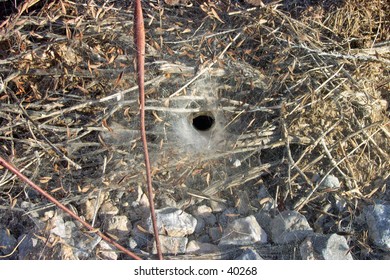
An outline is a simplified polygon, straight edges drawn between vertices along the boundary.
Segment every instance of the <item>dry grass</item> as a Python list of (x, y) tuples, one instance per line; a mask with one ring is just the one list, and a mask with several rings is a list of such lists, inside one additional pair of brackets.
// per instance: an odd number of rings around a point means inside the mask
[[(321, 230), (346, 234), (355, 259), (380, 258), (382, 253), (365, 238), (365, 228), (360, 228), (357, 221), (363, 206), (377, 200), (389, 200), (390, 131), (388, 110), (390, 51), (388, 1), (320, 1), (315, 5), (306, 5), (306, 1), (284, 1), (289, 4), (267, 2), (262, 8), (244, 4), (233, 4), (226, 0), (213, 3), (180, 7), (164, 5), (159, 8), (158, 1), (144, 2), (147, 41), (146, 90), (151, 152), (154, 157), (154, 178), (157, 203), (163, 203), (158, 198), (168, 196), (184, 208), (205, 199), (239, 202), (239, 191), (247, 192), (254, 210), (262, 207), (255, 195), (260, 184), (265, 185), (280, 210), (296, 209), (305, 215), (314, 226), (325, 217), (328, 226)], [(143, 181), (143, 161), (138, 132), (138, 111), (131, 9), (119, 1), (63, 1), (36, 1), (39, 9), (32, 7), (3, 24), (0, 34), (0, 58), (2, 83), (0, 87), (0, 153), (46, 190), (85, 216), (82, 203), (97, 197), (99, 191), (112, 198), (120, 189), (134, 195)], [(200, 111), (209, 100), (226, 120), (226, 143), (218, 144), (206, 155), (201, 153), (189, 154), (174, 140), (178, 136), (172, 128), (174, 114)], [(20, 234), (26, 233), (33, 225), (34, 218), (20, 218), (21, 202), (28, 201), (35, 205), (30, 214), (50, 206), (28, 190), (3, 168), (0, 183), (0, 222)], [(190, 93), (199, 97), (200, 85), (212, 84), (213, 93), (206, 101), (197, 100), (199, 106), (182, 108), (179, 104)], [(343, 184), (336, 191), (317, 187), (327, 174), (335, 174)], [(345, 199), (347, 208), (341, 213), (328, 212), (330, 200)], [(11, 223), (13, 214), (27, 223), (21, 229)], [(65, 258), (58, 248), (44, 258)], [(238, 169), (232, 164), (237, 158), (242, 164)], [(267, 252), (275, 258), (274, 248)], [(287, 254), (278, 247), (279, 254)]]

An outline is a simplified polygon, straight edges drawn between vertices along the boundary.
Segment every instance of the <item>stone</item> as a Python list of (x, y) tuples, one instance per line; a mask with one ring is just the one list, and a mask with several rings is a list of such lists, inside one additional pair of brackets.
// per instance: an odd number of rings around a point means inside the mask
[(101, 241), (101, 237), (100, 237), (96, 235), (91, 237), (84, 234), (80, 232), (78, 232), (78, 233), (74, 238), (76, 243), (73, 248), (73, 253), (76, 259), (88, 259), (91, 254), (91, 253)]
[(197, 218), (202, 218), (207, 225), (211, 226), (215, 224), (217, 220), (216, 219), (215, 215), (212, 212), (212, 208), (209, 207), (205, 205), (202, 205), (195, 209), (195, 210), (193, 213), (193, 215)]
[(237, 192), (237, 198), (235, 203), (237, 208), (238, 213), (244, 216), (248, 215), (252, 209), (252, 208), (249, 197), (246, 191), (244, 190)]
[(71, 237), (69, 230), (66, 230), (65, 224), (62, 216), (60, 215), (56, 215), (48, 221), (52, 222), (51, 223), (51, 228), (50, 233), (54, 234), (62, 238), (66, 239)]
[(150, 240), (152, 239), (152, 235), (150, 234), (141, 226), (142, 222), (140, 221), (139, 221), (135, 223), (131, 232), (132, 239), (135, 241), (138, 247), (138, 248), (142, 248), (146, 247)]
[(312, 234), (307, 237), (301, 244), (299, 248), (302, 259), (307, 260), (353, 260), (351, 253), (349, 251), (350, 249), (345, 238), (336, 234), (327, 235), (319, 234)]
[(212, 241), (209, 235), (207, 234), (202, 234), (204, 235), (200, 235), (197, 239), (198, 242), (205, 243), (211, 243)]
[(262, 0), (244, 0), (245, 2), (251, 5), (255, 6), (259, 6), (263, 7), (265, 6)]
[[(186, 237), (176, 237), (160, 235), (159, 237), (161, 245), (161, 248), (162, 254), (175, 254), (173, 255), (180, 254), (184, 254), (186, 251), (187, 244), (188, 242), (188, 238)], [(153, 242), (153, 248), (152, 252), (153, 254), (157, 254), (156, 242)]]
[(119, 209), (110, 201), (105, 201), (101, 206), (99, 210), (100, 215), (117, 215), (119, 213)]
[(228, 224), (228, 226), (224, 229), (222, 238), (219, 243), (220, 246), (227, 245), (250, 245), (258, 242), (261, 243), (267, 243), (267, 235), (257, 222), (254, 216), (250, 214), (250, 216), (244, 218), (240, 218), (235, 220)]
[(219, 242), (222, 237), (222, 231), (220, 227), (212, 227), (210, 228), (209, 229), (209, 235), (212, 241), (217, 242)]
[(213, 213), (223, 212), (226, 208), (226, 204), (218, 201), (211, 200), (210, 203), (210, 205), (212, 209)]
[(243, 253), (238, 257), (234, 260), (263, 260), (263, 259), (257, 252), (252, 249), (248, 248), (249, 249), (245, 249)]
[(325, 177), (320, 186), (321, 189), (336, 189), (340, 188), (341, 185), (340, 184), (339, 179), (335, 176), (331, 174), (330, 174)]
[(126, 216), (112, 216), (105, 220), (104, 229), (104, 230), (117, 237), (119, 238), (117, 239), (122, 239), (127, 237), (130, 235), (131, 223)]
[[(157, 225), (159, 234), (166, 235), (173, 237), (183, 237), (187, 235), (191, 234), (195, 231), (197, 220), (191, 215), (178, 208), (173, 208), (172, 207), (160, 209), (155, 211), (156, 213)], [(146, 221), (146, 229), (149, 233), (153, 233), (152, 220), (150, 216)]]
[[(17, 240), (16, 239), (9, 231), (10, 230), (0, 228), (0, 255), (2, 255), (2, 256), (11, 254), (17, 244)], [(16, 256), (11, 256), (11, 255), (7, 258), (13, 258)]]
[(20, 236), (18, 239), (18, 242), (21, 242), (18, 248), (18, 259), (21, 260), (34, 260), (38, 259), (39, 255), (40, 250), (41, 251), (43, 247), (39, 240), (34, 234), (34, 232), (30, 232), (29, 234)]
[(105, 194), (102, 192), (101, 191), (99, 198), (97, 202), (97, 197), (86, 200), (84, 204), (83, 202), (81, 205), (81, 211), (87, 221), (92, 221), (96, 213), (96, 208), (99, 209), (103, 202), (105, 198)]
[(229, 223), (238, 218), (239, 218), (240, 214), (239, 216), (237, 209), (231, 207), (226, 209), (220, 214), (218, 221), (219, 223), (222, 227), (226, 227), (228, 223)]
[(260, 210), (259, 212), (255, 214), (255, 217), (260, 226), (267, 234), (267, 235), (271, 235), (271, 225), (270, 225), (272, 220), (271, 215), (269, 212), (270, 211)]
[(129, 246), (130, 250), (131, 248), (132, 250), (137, 248), (138, 246), (137, 242), (136, 241), (133, 237), (130, 237), (128, 241)]
[(305, 217), (296, 211), (285, 210), (271, 220), (270, 226), (271, 230), (271, 237), (273, 241), (278, 244), (283, 244), (300, 242), (313, 232)]
[(199, 234), (203, 232), (204, 229), (206, 224), (203, 218), (199, 217), (196, 217), (197, 222), (195, 230), (195, 233)]
[(275, 207), (275, 203), (273, 198), (270, 195), (268, 191), (264, 185), (262, 185), (259, 189), (257, 196), (257, 198), (259, 201), (260, 206), (263, 211), (268, 211), (274, 208)]
[(104, 260), (116, 260), (118, 259), (118, 255), (115, 251), (115, 247), (114, 247), (108, 243), (103, 240), (98, 244), (97, 249), (97, 255)]
[(390, 205), (380, 204), (373, 205), (367, 206), (364, 209), (365, 216), (368, 227), (368, 231), (370, 239), (372, 240), (374, 244), (383, 250), (390, 251)]
[(186, 253), (191, 254), (211, 254), (218, 253), (220, 252), (218, 246), (215, 245), (210, 243), (204, 243), (194, 240), (193, 240), (189, 242), (186, 249)]

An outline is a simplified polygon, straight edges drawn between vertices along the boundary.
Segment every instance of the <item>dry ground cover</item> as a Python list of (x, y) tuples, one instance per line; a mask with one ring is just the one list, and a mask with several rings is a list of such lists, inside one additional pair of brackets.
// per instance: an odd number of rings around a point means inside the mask
[[(389, 201), (390, 167), (390, 132), (388, 104), (390, 100), (390, 8), (387, 0), (273, 1), (143, 1), (146, 33), (146, 87), (147, 133), (151, 158), (156, 208), (171, 206), (190, 212), (197, 206), (218, 203), (238, 210), (231, 216), (246, 216), (258, 212), (271, 203), (274, 211), (296, 210), (303, 214), (316, 232), (345, 235), (354, 259), (374, 259), (386, 257), (386, 253), (372, 243), (362, 220), (363, 206)], [(0, 30), (0, 155), (94, 227), (101, 228), (126, 247), (134, 230), (146, 230), (140, 223), (148, 213), (148, 204), (145, 199), (144, 160), (139, 135), (139, 110), (135, 63), (132, 1), (37, 0), (20, 3), (19, 9), (6, 8), (13, 14), (3, 15)], [(95, 245), (100, 241), (76, 223), (64, 236), (53, 231), (60, 215), (63, 222), (70, 219), (5, 168), (0, 166), (0, 227), (19, 241), (5, 258), (47, 259), (108, 258), (102, 251), (113, 248)], [(296, 248), (269, 243), (255, 247), (264, 258), (297, 259)], [(128, 217), (127, 233), (112, 231), (105, 225), (107, 217)], [(88, 253), (76, 255), (72, 241), (77, 238), (97, 241)], [(138, 247), (140, 257), (151, 258), (151, 244)], [(334, 187), (322, 187), (329, 174), (337, 178), (340, 184)], [(167, 254), (168, 258), (196, 258), (188, 254)], [(22, 245), (34, 237), (39, 244), (33, 248)], [(221, 256), (203, 254), (203, 258), (227, 258), (222, 251)], [(265, 190), (268, 196), (259, 196), (259, 189)], [(191, 239), (200, 238), (203, 233), (196, 233)]]

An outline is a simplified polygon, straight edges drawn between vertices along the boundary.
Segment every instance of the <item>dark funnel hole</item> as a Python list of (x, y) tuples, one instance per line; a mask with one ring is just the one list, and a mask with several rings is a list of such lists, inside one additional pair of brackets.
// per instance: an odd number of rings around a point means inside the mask
[(212, 128), (215, 122), (215, 118), (210, 114), (201, 114), (194, 117), (193, 116), (192, 123), (193, 127), (197, 130), (202, 131), (206, 131)]

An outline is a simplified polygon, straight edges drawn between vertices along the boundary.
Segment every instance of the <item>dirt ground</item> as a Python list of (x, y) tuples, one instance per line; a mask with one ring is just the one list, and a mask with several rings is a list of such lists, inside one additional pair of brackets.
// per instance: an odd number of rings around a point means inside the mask
[[(260, 211), (268, 201), (258, 197), (259, 188), (265, 189), (277, 211), (296, 210), (303, 214), (315, 230), (322, 233), (337, 233), (346, 237), (354, 259), (382, 259), (386, 253), (373, 244), (361, 219), (363, 206), (390, 201), (390, 125), (389, 121), (390, 83), (390, 4), (385, 0), (355, 1), (351, 0), (235, 1), (156, 0), (143, 2), (146, 33), (146, 93), (147, 127), (156, 207), (173, 206), (189, 211), (198, 205), (221, 202), (248, 214)], [(142, 204), (145, 189), (143, 152), (139, 136), (138, 88), (136, 80), (132, 1), (40, 0), (36, 1), (18, 1), (18, 9), (1, 0), (0, 48), (0, 155), (83, 219), (100, 228), (105, 228), (103, 210), (112, 215), (126, 215), (133, 225), (142, 219), (147, 203)], [(5, 168), (0, 166), (0, 225), (19, 241), (28, 234), (34, 234), (43, 245), (24, 258), (71, 259), (66, 241), (53, 237), (51, 219), (60, 211)], [(193, 135), (186, 121), (206, 112), (211, 113), (215, 133), (207, 135), (207, 143)], [(260, 249), (268, 258), (295, 258), (294, 249), (268, 246)], [(320, 187), (328, 175), (336, 176), (341, 184), (333, 189)], [(102, 256), (95, 251), (85, 258), (98, 259)], [(17, 249), (7, 258), (17, 258)]]

